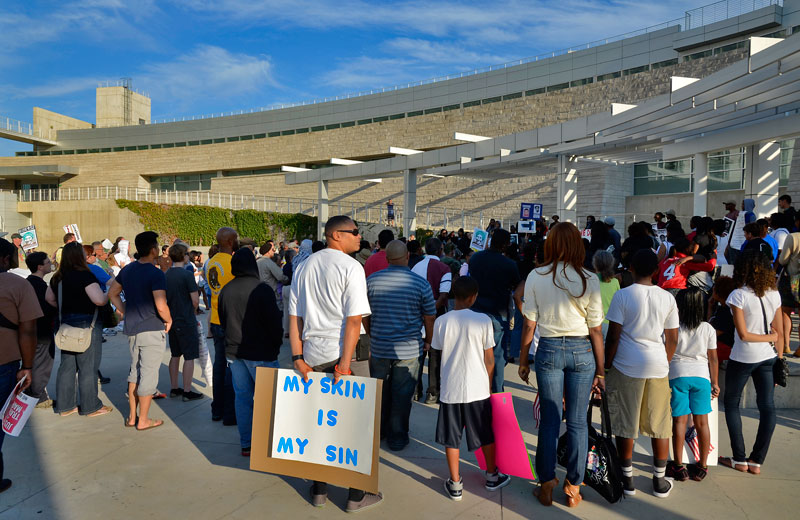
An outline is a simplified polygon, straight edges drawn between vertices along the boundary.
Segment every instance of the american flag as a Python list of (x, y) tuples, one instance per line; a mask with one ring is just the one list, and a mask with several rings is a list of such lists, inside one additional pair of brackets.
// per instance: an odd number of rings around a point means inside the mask
[[(694, 457), (695, 461), (700, 461), (700, 454), (699, 441), (696, 429), (692, 424), (687, 430), (685, 436), (685, 440), (691, 451)], [(713, 452), (714, 447), (711, 443), (709, 446), (709, 453)]]
[(536, 422), (536, 428), (538, 429), (540, 424), (541, 414), (539, 395), (537, 391), (533, 404), (533, 417)]

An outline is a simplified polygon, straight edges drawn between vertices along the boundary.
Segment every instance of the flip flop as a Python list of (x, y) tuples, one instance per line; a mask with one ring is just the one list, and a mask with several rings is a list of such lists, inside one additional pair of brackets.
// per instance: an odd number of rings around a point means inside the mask
[(61, 412), (58, 414), (62, 417), (66, 417), (74, 414), (78, 412), (78, 408), (77, 407), (67, 412)]
[(139, 418), (137, 416), (133, 425), (129, 424), (128, 425), (128, 420), (126, 416), (124, 419), (124, 426), (127, 428), (132, 428), (137, 426)]
[(102, 406), (101, 408), (96, 411), (92, 413), (87, 415), (87, 417), (96, 417), (104, 415), (110, 413), (113, 409), (112, 407), (108, 406)]
[(747, 471), (751, 474), (756, 475), (760, 475), (760, 469), (761, 465), (753, 462), (747, 461), (748, 469)]
[[(731, 457), (719, 457), (718, 461), (720, 465), (733, 469), (740, 472), (747, 472), (748, 470), (747, 468), (748, 464), (747, 462), (734, 461)], [(745, 466), (746, 469), (739, 469), (735, 466)]]
[(164, 420), (158, 420), (150, 419), (150, 425), (144, 428), (138, 428), (138, 425), (137, 427), (137, 431), (145, 431), (151, 429), (156, 428), (164, 424)]

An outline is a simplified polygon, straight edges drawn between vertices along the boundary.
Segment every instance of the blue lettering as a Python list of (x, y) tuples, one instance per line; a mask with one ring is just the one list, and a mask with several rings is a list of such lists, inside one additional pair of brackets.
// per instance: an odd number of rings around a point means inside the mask
[(285, 380), (284, 388), (284, 392), (291, 391), (299, 391), (300, 387), (297, 376), (287, 376)]
[(353, 450), (347, 449), (346, 451), (345, 460), (345, 464), (352, 464), (353, 466), (357, 466), (357, 450)]
[(321, 392), (324, 394), (328, 393), (332, 390), (330, 388), (331, 384), (331, 380), (330, 379), (326, 377), (321, 379)]
[(332, 384), (331, 394), (333, 395), (338, 393), (338, 394), (343, 396), (345, 395), (343, 389), (344, 384), (344, 380), (343, 379), (339, 379), (338, 381)]
[(353, 391), (353, 397), (358, 398), (363, 401), (365, 397), (365, 383), (358, 383), (354, 382), (352, 387)]
[(287, 438), (281, 437), (279, 441), (277, 451), (278, 453), (282, 452), (287, 453), (293, 453), (293, 446), (291, 438)]
[(330, 462), (334, 462), (336, 459), (336, 450), (335, 446), (331, 445), (330, 445), (326, 447), (325, 451), (327, 455), (326, 460)]
[(298, 446), (298, 450), (300, 455), (302, 455), (306, 446), (308, 443), (308, 439), (304, 439), (296, 438), (296, 442)]
[(338, 414), (335, 410), (329, 410), (327, 414), (328, 421), (327, 422), (328, 426), (335, 426), (337, 421), (336, 419)]
[(349, 396), (350, 392), (350, 386), (351, 382), (348, 378), (345, 383), (345, 396)]
[(310, 387), (313, 382), (313, 379), (309, 378), (308, 381), (306, 381), (302, 379), (299, 381), (303, 384), (304, 388), (304, 394), (308, 394), (309, 387)]
[(324, 410), (320, 409), (318, 411), (317, 421), (318, 425), (322, 426), (323, 416), (323, 411)]

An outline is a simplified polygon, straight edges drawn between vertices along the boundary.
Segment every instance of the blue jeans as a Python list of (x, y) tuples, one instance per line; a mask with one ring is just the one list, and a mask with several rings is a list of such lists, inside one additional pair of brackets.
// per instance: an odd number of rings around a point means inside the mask
[(371, 357), (369, 361), (371, 377), (384, 380), (381, 414), (381, 437), (386, 436), (390, 449), (397, 450), (401, 449), (409, 443), (409, 422), (412, 404), (412, 399), (416, 388), (419, 366), (419, 358), (404, 360), (388, 359)]
[[(0, 406), (3, 406), (16, 385), (17, 381), (16, 374), (20, 367), (20, 361), (15, 361), (0, 365)], [(5, 434), (0, 427), (0, 457), (2, 457), (2, 447)], [(0, 471), (0, 479), (2, 479), (2, 471)]]
[(510, 342), (508, 350), (508, 358), (518, 358), (520, 354), (521, 348), (522, 331), (524, 323), (524, 319), (520, 309), (515, 309), (514, 320), (514, 329), (511, 330), (510, 337)]
[[(81, 415), (87, 415), (99, 410), (103, 405), (98, 396), (97, 362), (102, 343), (102, 324), (95, 323), (89, 348), (83, 354), (60, 350), (60, 362), (56, 379), (56, 413), (67, 412), (77, 407), (80, 400), (79, 411)], [(63, 322), (72, 326), (88, 328), (91, 324), (92, 316), (80, 315), (63, 315)]]
[(240, 444), (242, 448), (249, 448), (251, 444), (255, 383), (257, 367), (280, 368), (278, 361), (254, 361), (238, 359), (229, 364), (232, 377), (232, 382), (235, 392), (235, 412), (240, 438)]
[(494, 349), (495, 365), (491, 389), (492, 393), (503, 392), (504, 386), (504, 369), (506, 364), (505, 357), (505, 350), (507, 346), (505, 342), (506, 338), (510, 339), (509, 321), (497, 315), (493, 315), (486, 313), (491, 318), (494, 331), (494, 339), (495, 345)]
[(213, 363), (212, 382), (212, 395), (213, 399), (211, 405), (213, 417), (222, 417), (224, 423), (233, 423), (235, 419), (235, 413), (234, 392), (232, 380), (231, 370), (227, 362), (225, 348), (225, 333), (223, 328), (219, 325), (211, 324), (210, 329), (213, 337), (215, 354)]
[(741, 396), (748, 379), (752, 376), (756, 394), (757, 405), (759, 412), (759, 423), (755, 443), (748, 459), (760, 465), (765, 460), (776, 424), (776, 414), (774, 402), (774, 388), (773, 367), (776, 357), (762, 362), (751, 364), (728, 360), (726, 368), (724, 402), (726, 423), (728, 428), (734, 461), (747, 461), (746, 450), (742, 430), (740, 407)]
[(562, 397), (566, 405), (567, 445), (567, 478), (572, 485), (579, 485), (583, 480), (587, 461), (588, 445), (587, 411), (589, 405), (591, 388), (595, 371), (595, 362), (591, 344), (588, 338), (580, 337), (549, 337), (540, 339), (535, 357), (535, 366), (541, 409), (541, 418), (535, 462), (537, 475), (541, 483), (555, 478), (556, 457), (558, 437), (562, 413)]

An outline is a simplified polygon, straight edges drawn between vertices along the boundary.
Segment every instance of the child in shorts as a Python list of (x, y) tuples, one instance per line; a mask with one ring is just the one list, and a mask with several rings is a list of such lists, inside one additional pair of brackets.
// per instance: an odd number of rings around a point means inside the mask
[(436, 431), (436, 442), (445, 446), (450, 477), (444, 481), (445, 492), (453, 500), (460, 501), (463, 493), (463, 481), (459, 472), (459, 462), (462, 434), (465, 430), (468, 450), (473, 451), (482, 448), (487, 467), (485, 489), (495, 492), (510, 483), (510, 477), (497, 471), (495, 459), (495, 446), (492, 425), (492, 411), (490, 401), (490, 387), (494, 365), (494, 335), (492, 321), (487, 315), (470, 310), (478, 295), (478, 283), (472, 277), (462, 276), (453, 283), (452, 292), (455, 298), (455, 309), (435, 320), (431, 347), (442, 351), (441, 362), (441, 376), (440, 403)]
[(659, 267), (656, 254), (649, 250), (639, 250), (629, 264), (635, 283), (614, 294), (606, 318), (610, 322), (606, 342), (606, 393), (623, 474), (623, 490), (626, 495), (634, 495), (632, 460), (634, 441), (640, 432), (650, 437), (654, 455), (653, 492), (656, 497), (665, 498), (670, 494), (673, 484), (665, 478), (671, 433), (670, 392), (668, 379), (669, 364), (677, 345), (679, 321), (675, 300), (671, 294), (653, 284), (652, 279)]
[[(674, 459), (667, 464), (666, 476), (677, 481), (695, 480), (702, 481), (707, 474), (707, 461), (710, 445), (710, 430), (708, 422), (708, 415), (711, 411), (711, 399), (719, 396), (718, 375), (718, 365), (716, 353), (717, 343), (716, 331), (709, 323), (702, 321), (705, 312), (702, 291), (696, 287), (680, 290), (676, 297), (680, 325), (678, 341), (675, 353), (669, 364), (669, 385), (671, 389), (671, 405), (673, 420), (673, 436), (672, 440)], [(698, 436), (700, 460), (686, 467), (682, 462), (683, 447), (690, 413)]]

